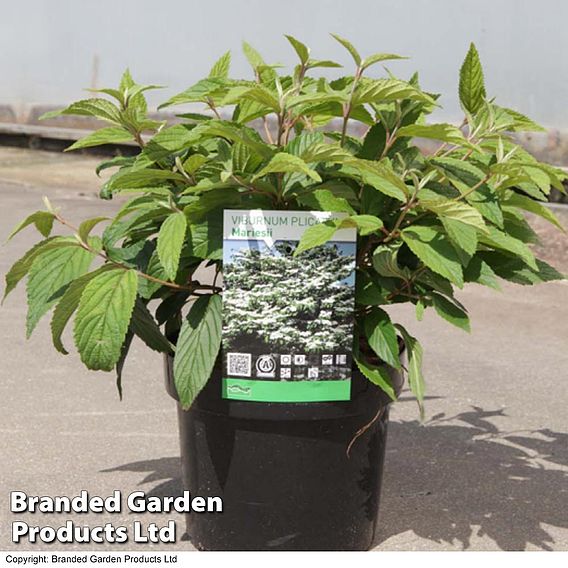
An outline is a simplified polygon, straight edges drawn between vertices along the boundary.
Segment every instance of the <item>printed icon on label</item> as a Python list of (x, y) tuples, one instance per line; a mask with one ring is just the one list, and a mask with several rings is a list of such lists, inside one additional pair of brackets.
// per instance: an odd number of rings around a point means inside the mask
[(341, 355), (336, 355), (336, 364), (339, 365), (346, 365), (347, 363), (347, 356), (344, 354), (339, 354)]
[(291, 369), (290, 367), (280, 368), (280, 377), (284, 379), (288, 379), (291, 378)]
[(305, 365), (306, 363), (306, 356), (304, 355), (294, 355), (294, 365)]
[(251, 376), (251, 369), (252, 355), (249, 353), (227, 353), (227, 373), (232, 376), (249, 377)]
[(308, 368), (308, 378), (311, 379), (317, 379), (319, 376), (319, 369), (316, 367), (312, 367)]
[(284, 354), (280, 356), (280, 364), (283, 366), (290, 366), (292, 363), (292, 356), (289, 354)]
[(333, 363), (333, 355), (331, 354), (325, 354), (323, 355), (322, 356), (322, 365), (332, 365)]
[(257, 360), (255, 365), (257, 371), (257, 375), (261, 377), (274, 377), (274, 372), (276, 368), (276, 363), (274, 357), (271, 355), (261, 355)]

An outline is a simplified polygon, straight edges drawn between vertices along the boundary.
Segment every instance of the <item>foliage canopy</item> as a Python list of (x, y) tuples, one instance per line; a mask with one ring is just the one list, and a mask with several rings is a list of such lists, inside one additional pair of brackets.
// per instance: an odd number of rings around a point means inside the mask
[[(420, 402), (423, 398), (422, 349), (416, 339), (388, 316), (389, 305), (407, 301), (415, 305), (418, 320), (429, 307), (451, 324), (469, 331), (467, 311), (453, 292), (469, 282), (496, 288), (500, 279), (527, 285), (563, 277), (556, 270), (536, 258), (529, 246), (536, 238), (523, 214), (527, 210), (561, 226), (544, 203), (552, 186), (562, 191), (563, 171), (538, 161), (516, 144), (510, 133), (542, 129), (531, 119), (488, 98), (477, 50), (471, 45), (460, 72), (459, 95), (465, 118), (460, 126), (425, 122), (438, 103), (438, 96), (421, 89), (417, 74), (405, 81), (388, 72), (380, 78), (371, 77), (379, 63), (401, 59), (397, 54), (379, 53), (363, 57), (349, 41), (334, 35), (351, 56), (354, 73), (331, 80), (313, 75), (318, 68), (341, 68), (337, 62), (312, 58), (309, 48), (294, 38), (286, 36), (300, 60), (291, 74), (282, 74), (246, 42), (243, 49), (253, 71), (253, 79), (231, 79), (229, 52), (214, 64), (208, 76), (165, 102), (162, 107), (201, 103), (206, 111), (180, 113), (172, 124), (150, 118), (144, 93), (158, 86), (136, 84), (127, 70), (117, 88), (99, 90), (93, 96), (47, 116), (63, 114), (85, 115), (103, 120), (107, 125), (73, 144), (69, 150), (131, 140), (141, 148), (135, 157), (117, 157), (102, 163), (96, 173), (113, 167), (114, 173), (101, 189), (101, 197), (130, 196), (113, 219), (93, 218), (74, 226), (49, 204), (23, 221), (12, 235), (33, 224), (44, 238), (16, 262), (7, 274), (5, 296), (26, 276), (29, 308), (27, 326), (29, 336), (41, 317), (54, 307), (51, 326), (55, 348), (66, 354), (61, 333), (73, 317), (75, 345), (88, 369), (117, 370), (119, 389), (124, 361), (134, 334), (154, 350), (175, 353), (174, 379), (183, 405), (188, 407), (210, 376), (220, 346), (221, 286), (217, 277), (209, 284), (196, 280), (195, 271), (204, 264), (221, 273), (222, 211), (230, 208), (344, 211), (346, 218), (316, 226), (306, 232), (295, 253), (301, 256), (330, 239), (340, 226), (356, 227), (359, 235), (356, 274), (356, 361), (364, 376), (393, 395), (388, 376), (377, 360), (401, 369), (397, 336), (407, 345), (409, 385)], [(438, 142), (436, 151), (424, 156), (414, 142), (416, 137)], [(51, 236), (54, 224), (71, 230), (72, 236)], [(105, 224), (101, 238), (90, 234), (98, 224)]]

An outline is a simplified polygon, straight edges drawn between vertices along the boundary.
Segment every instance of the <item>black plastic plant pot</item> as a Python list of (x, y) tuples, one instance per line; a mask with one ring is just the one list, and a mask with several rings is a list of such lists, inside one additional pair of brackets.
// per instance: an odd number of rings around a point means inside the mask
[[(184, 489), (189, 490), (192, 496), (220, 496), (223, 500), (223, 513), (191, 513), (186, 516), (188, 534), (194, 546), (201, 550), (367, 550), (373, 546), (377, 527), (390, 398), (357, 371), (353, 372), (351, 401), (307, 403), (266, 403), (226, 400), (221, 397), (221, 368), (218, 364), (205, 388), (188, 411), (178, 408)], [(166, 381), (168, 392), (176, 399), (171, 358), (166, 356)], [(398, 391), (402, 385), (402, 375), (393, 372), (392, 379)], [(359, 430), (372, 422), (363, 434), (353, 441)]]

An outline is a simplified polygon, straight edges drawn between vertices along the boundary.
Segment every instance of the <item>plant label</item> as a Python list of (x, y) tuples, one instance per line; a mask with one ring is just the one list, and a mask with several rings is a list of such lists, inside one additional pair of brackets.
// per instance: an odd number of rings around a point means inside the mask
[(223, 354), (223, 377), (222, 396), (227, 399), (266, 402), (295, 403), (349, 400), (351, 388), (356, 246), (356, 229), (340, 227), (326, 243), (294, 255), (298, 243), (305, 231), (328, 220), (342, 218), (345, 214), (329, 212), (247, 210), (225, 210), (223, 234), (223, 273), (224, 277), (222, 338)]

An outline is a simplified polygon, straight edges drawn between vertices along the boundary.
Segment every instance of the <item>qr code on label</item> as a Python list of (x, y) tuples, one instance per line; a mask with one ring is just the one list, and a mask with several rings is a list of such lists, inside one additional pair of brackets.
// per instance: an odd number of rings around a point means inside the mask
[(247, 377), (251, 377), (252, 355), (243, 353), (227, 353), (227, 371), (229, 375)]

